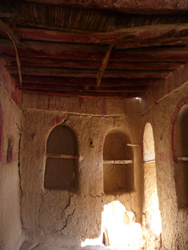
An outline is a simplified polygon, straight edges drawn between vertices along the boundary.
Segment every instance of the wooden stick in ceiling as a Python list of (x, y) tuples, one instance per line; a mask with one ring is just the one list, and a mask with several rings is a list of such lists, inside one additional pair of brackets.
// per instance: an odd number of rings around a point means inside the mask
[(18, 71), (20, 84), (20, 88), (22, 88), (22, 78), (21, 69), (21, 65), (19, 57), (17, 48), (16, 44), (19, 43), (19, 39), (15, 36), (11, 29), (6, 24), (0, 20), (0, 28), (8, 37), (11, 41), (14, 47), (16, 55), (16, 59)]
[(110, 44), (107, 50), (104, 58), (102, 62), (101, 68), (99, 70), (97, 74), (97, 87), (98, 87), (100, 86), (102, 77), (107, 66), (111, 52), (114, 46), (115, 42), (114, 40), (114, 42)]

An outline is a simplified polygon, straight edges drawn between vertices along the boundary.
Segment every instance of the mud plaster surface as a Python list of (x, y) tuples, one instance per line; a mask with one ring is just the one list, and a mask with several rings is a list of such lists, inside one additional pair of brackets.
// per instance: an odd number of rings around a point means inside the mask
[[(156, 170), (155, 161), (151, 162), (145, 162), (144, 165), (144, 208), (143, 212), (144, 216), (143, 221), (143, 232), (148, 249), (160, 249), (161, 245), (161, 235), (157, 235), (156, 232), (153, 227), (154, 225), (153, 221), (159, 209), (158, 204), (156, 200), (158, 197), (156, 182)], [(160, 218), (157, 218), (157, 222), (159, 222)]]
[[(19, 109), (11, 100), (5, 89), (4, 89), (0, 82), (0, 139), (1, 143), (0, 154), (0, 229), (0, 250), (6, 250), (19, 249), (20, 245), (22, 241), (22, 232), (20, 218), (20, 193), (19, 172), (18, 163), (19, 147), (21, 116)], [(8, 139), (11, 138), (12, 142), (12, 148), (10, 156), (8, 163), (7, 161), (7, 157)]]
[[(46, 243), (36, 243), (38, 244), (34, 243), (34, 244), (30, 242), (25, 242), (22, 246), (20, 250), (28, 249), (43, 250), (54, 250), (54, 246), (50, 246), (45, 244)], [(61, 247), (55, 247), (55, 250), (106, 250), (104, 249), (109, 250), (113, 250), (112, 248), (98, 245), (93, 245), (95, 246), (91, 246), (79, 247), (78, 246), (73, 248), (71, 247), (72, 248), (65, 247), (67, 248)]]
[[(22, 193), (21, 206), (21, 220), (20, 215), (18, 154), (19, 128), (21, 115), (18, 108), (11, 100), (4, 87), (0, 87), (1, 134), (0, 187), (0, 223), (2, 229), (0, 233), (0, 245), (2, 250), (19, 249), (22, 239), (21, 221), (23, 222), (23, 230), (27, 240), (22, 244), (22, 249), (54, 249), (55, 244), (57, 249), (76, 249), (80, 244), (81, 239), (98, 236), (100, 232), (101, 214), (103, 205), (117, 199), (136, 215), (137, 220), (141, 221), (141, 208), (143, 197), (143, 188), (142, 183), (143, 177), (141, 152), (139, 148), (134, 148), (135, 192), (116, 196), (111, 195), (107, 196), (103, 194), (102, 175), (102, 151), (104, 138), (111, 129), (119, 129), (129, 134), (132, 143), (142, 143), (142, 132), (146, 122), (150, 122), (153, 128), (155, 144), (157, 179), (157, 183), (159, 198), (159, 206), (162, 217), (162, 250), (188, 249), (188, 213), (187, 208), (178, 210), (174, 178), (173, 133), (173, 123), (181, 107), (187, 104), (188, 86), (186, 84), (156, 103), (140, 117), (138, 105), (122, 100), (107, 101), (103, 100), (90, 100), (75, 98), (66, 98), (34, 96), (28, 95), (23, 95), (23, 133), (21, 161), (21, 189)], [(52, 128), (63, 121), (77, 133), (79, 144), (79, 152), (81, 160), (79, 164), (79, 190), (76, 194), (65, 191), (51, 191), (43, 189), (43, 183), (45, 164), (46, 139)], [(14, 139), (12, 162), (6, 163), (6, 155), (8, 136)], [(92, 139), (92, 147), (89, 146)]]
[(173, 124), (176, 116), (179, 111), (180, 107), (186, 104), (185, 100), (188, 95), (188, 87), (186, 83), (184, 85), (154, 105), (148, 112), (144, 114), (143, 119), (144, 122), (143, 127), (146, 122), (150, 122), (153, 128), (154, 138), (155, 142), (156, 162), (157, 180), (157, 184), (159, 199), (159, 207), (161, 211), (162, 221), (162, 249), (174, 250), (181, 249), (188, 249), (188, 212), (187, 208), (182, 209), (178, 209), (175, 185), (174, 172), (174, 167), (175, 165), (173, 153)]
[[(184, 85), (164, 99), (154, 105), (150, 110), (140, 117), (134, 116), (134, 108), (130, 108), (131, 105), (116, 100), (117, 108), (114, 102), (108, 104), (92, 102), (93, 106), (89, 108), (89, 113), (86, 112), (87, 100), (82, 102), (79, 113), (78, 99), (72, 101), (64, 99), (59, 103), (58, 99), (41, 98), (28, 96), (24, 97), (23, 127), (21, 178), (22, 197), (21, 204), (21, 216), (24, 232), (28, 240), (22, 246), (39, 248), (45, 246), (45, 250), (52, 248), (56, 244), (56, 248), (73, 249), (80, 246), (80, 240), (85, 238), (98, 236), (100, 232), (101, 212), (103, 205), (117, 199), (130, 210), (135, 212), (137, 220), (141, 220), (141, 213), (140, 209), (143, 196), (141, 182), (143, 178), (141, 153), (139, 148), (134, 148), (135, 192), (130, 194), (105, 196), (103, 192), (102, 179), (102, 149), (105, 136), (112, 129), (119, 129), (130, 135), (132, 143), (142, 143), (142, 132), (146, 122), (150, 122), (153, 128), (155, 144), (157, 180), (159, 199), (159, 206), (162, 217), (162, 250), (188, 249), (188, 214), (187, 209), (178, 209), (175, 187), (174, 174), (174, 163), (172, 146), (173, 122), (181, 106), (188, 104), (184, 99), (188, 97), (188, 87)], [(52, 128), (63, 121), (77, 133), (79, 144), (79, 154), (82, 160), (79, 164), (79, 191), (73, 194), (66, 191), (54, 191), (44, 190), (43, 185), (45, 162), (46, 139)], [(2, 226), (5, 230), (1, 232), (0, 238), (2, 249), (11, 249), (19, 244), (19, 239), (21, 235), (21, 229), (19, 217), (19, 197), (17, 160), (16, 156), (11, 164), (1, 166), (1, 188), (3, 201), (0, 205), (3, 217)], [(8, 132), (5, 128), (10, 124), (19, 124), (20, 120), (17, 110), (1, 88), (1, 107), (3, 115), (3, 143), (4, 160), (6, 157), (6, 153)], [(10, 135), (14, 138), (14, 148), (13, 152), (17, 152), (18, 133), (16, 125), (13, 125)], [(93, 146), (89, 147), (92, 138)], [(100, 106), (104, 107), (101, 112)], [(76, 103), (75, 111), (73, 107)], [(13, 118), (13, 122), (8, 121)]]
[[(129, 135), (132, 142), (138, 143), (138, 136), (136, 132), (136, 116), (122, 115), (115, 116), (110, 114), (109, 107), (113, 108), (114, 112), (122, 107), (110, 101), (106, 103), (106, 111), (108, 115), (97, 114), (98, 110), (93, 111), (94, 115), (88, 114), (76, 113), (72, 110), (73, 114), (62, 111), (41, 110), (44, 101), (40, 100), (40, 109), (28, 109), (29, 103), (24, 103), (24, 107), (28, 107), (23, 113), (23, 134), (21, 148), (21, 184), (23, 193), (21, 203), (23, 224), (27, 237), (35, 244), (43, 242), (49, 246), (64, 247), (65, 249), (79, 247), (81, 239), (83, 241), (87, 238), (95, 238), (99, 236), (101, 232), (101, 214), (104, 205), (109, 203), (114, 200), (118, 200), (125, 206), (127, 210), (135, 212), (136, 221), (141, 222), (141, 178), (139, 164), (141, 157), (140, 147), (134, 157), (135, 185), (135, 192), (112, 195), (105, 195), (103, 189), (103, 148), (105, 136), (113, 129), (119, 130)], [(46, 144), (47, 138), (52, 128), (59, 123), (68, 125), (74, 131), (77, 136), (80, 160), (78, 168), (79, 182), (79, 188), (76, 193), (60, 190), (53, 190), (43, 189), (46, 153)], [(68, 105), (65, 100), (64, 106)], [(87, 100), (85, 100), (87, 107)], [(32, 101), (31, 105), (34, 105)]]

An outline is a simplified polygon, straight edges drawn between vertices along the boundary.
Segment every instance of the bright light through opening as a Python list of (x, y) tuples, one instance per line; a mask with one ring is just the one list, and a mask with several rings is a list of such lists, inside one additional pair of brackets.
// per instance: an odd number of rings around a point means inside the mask
[[(103, 235), (103, 239), (107, 244), (115, 249), (120, 250), (127, 249), (132, 250), (136, 250), (140, 249), (141, 243), (141, 234), (142, 236), (141, 228), (140, 224), (134, 222), (134, 213), (130, 211), (127, 211), (125, 207), (118, 201), (114, 201), (109, 204), (104, 206), (104, 210), (102, 214), (102, 223), (104, 235)], [(106, 238), (105, 240), (104, 238), (105, 236)]]
[(153, 208), (152, 211), (152, 215), (150, 225), (150, 229), (154, 234), (158, 236), (160, 235), (162, 231), (161, 222), (161, 216), (159, 208), (158, 210), (159, 206), (158, 201), (157, 190), (153, 195), (153, 196), (150, 200), (151, 204)]
[(140, 97), (134, 97), (134, 99), (138, 101), (140, 103), (141, 103), (143, 99)]
[(142, 232), (140, 223), (134, 223), (134, 213), (130, 211), (127, 211), (125, 207), (118, 201), (114, 201), (104, 206), (104, 209), (102, 213), (102, 226), (101, 230), (102, 232), (99, 238), (92, 240), (87, 239), (81, 243), (82, 248), (87, 245), (99, 245), (103, 244), (111, 249), (118, 250), (139, 250), (142, 245)]

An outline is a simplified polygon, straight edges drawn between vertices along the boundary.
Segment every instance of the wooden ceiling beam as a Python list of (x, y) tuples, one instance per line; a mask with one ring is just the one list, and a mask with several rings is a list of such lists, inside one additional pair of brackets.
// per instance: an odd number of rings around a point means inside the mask
[(124, 61), (126, 55), (126, 61), (129, 62), (161, 62), (159, 61), (166, 62), (188, 62), (188, 47), (175, 47), (171, 48), (165, 47), (157, 47), (153, 48), (148, 48), (132, 49), (116, 50), (112, 51), (111, 55), (110, 60), (109, 62), (114, 61)]
[[(74, 87), (75, 86), (82, 86), (95, 87), (96, 85), (96, 79), (92, 78), (80, 78), (52, 77), (23, 75), (23, 82), (29, 84), (35, 84), (35, 85), (39, 84), (43, 84), (54, 85), (52, 84), (68, 86), (70, 85)], [(112, 87), (140, 86), (149, 86), (160, 85), (164, 83), (164, 80), (160, 79), (145, 79), (147, 78), (139, 79), (141, 78), (135, 79), (126, 79), (120, 78), (116, 79), (112, 78), (104, 78), (101, 83), (101, 87)], [(17, 81), (19, 80), (17, 75), (12, 75), (13, 78)]]
[[(59, 43), (35, 42), (33, 41), (31, 42), (28, 41), (17, 45), (19, 56), (23, 57), (23, 56), (27, 57), (60, 59), (69, 60), (102, 61), (105, 55), (106, 50), (106, 46), (88, 45), (63, 44)], [(182, 47), (168, 48), (152, 48), (130, 49), (122, 50), (114, 49), (111, 53), (109, 63), (114, 61), (118, 62), (125, 62), (125, 60), (128, 62), (160, 62), (158, 61), (167, 62), (169, 61), (174, 62), (188, 62), (188, 47)], [(4, 39), (0, 39), (0, 54), (5, 55), (14, 56), (15, 52), (13, 46), (8, 40)]]
[(131, 86), (121, 87), (117, 87), (113, 88), (109, 87), (106, 88), (102, 87), (98, 88), (85, 86), (71, 86), (58, 85), (52, 84), (54, 85), (36, 84), (28, 84), (24, 83), (23, 86), (24, 89), (39, 90), (37, 89), (46, 90), (57, 90), (73, 92), (78, 91), (94, 92), (105, 93), (115, 93), (134, 92), (145, 92), (148, 88), (148, 86), (137, 86), (133, 87)]
[[(18, 44), (17, 47), (19, 52), (19, 56), (33, 57), (40, 58), (49, 58), (64, 59), (83, 60), (100, 61), (104, 58), (106, 50), (105, 46), (91, 45), (73, 44), (45, 42), (28, 41)], [(13, 49), (13, 47), (9, 41), (5, 39), (0, 39), (0, 54), (5, 54), (10, 56), (15, 55), (15, 53)]]
[[(86, 32), (82, 31), (74, 31), (70, 32), (53, 30), (48, 29), (40, 29), (24, 28), (20, 27), (22, 28), (16, 28), (17, 33), (21, 39), (26, 40), (45, 41), (50, 42), (48, 41), (54, 42), (73, 43), (93, 44), (100, 44), (102, 43), (101, 38), (101, 34), (103, 33)], [(104, 41), (103, 44), (105, 44)], [(105, 43), (108, 44), (108, 43), (109, 42)]]
[[(96, 61), (76, 60), (65, 60), (49, 58), (38, 58), (24, 57), (20, 57), (20, 59), (22, 66), (44, 67), (58, 68), (59, 67), (69, 68), (92, 69), (96, 69), (96, 70), (100, 67), (101, 63), (100, 61)], [(11, 56), (0, 56), (0, 57), (4, 59), (6, 67), (7, 66), (15, 66), (15, 57)], [(112, 66), (114, 69), (118, 69), (123, 64), (119, 63), (113, 63), (115, 64), (114, 67)], [(176, 64), (173, 66), (169, 66), (170, 68), (174, 68)]]
[(34, 2), (48, 4), (64, 5), (72, 7), (79, 7), (84, 8), (99, 9), (112, 10), (119, 11), (127, 13), (140, 13), (141, 10), (143, 14), (144, 13), (172, 13), (176, 11), (182, 11), (184, 12), (188, 10), (188, 2), (183, 0), (173, 0), (175, 1), (163, 0), (164, 1), (158, 0), (153, 1), (143, 0), (138, 2), (137, 0), (127, 0), (121, 1), (107, 0), (109, 1), (101, 0), (94, 0), (90, 1), (76, 0), (78, 1), (72, 0), (69, 1), (65, 0), (26, 0), (26, 2)]
[(2, 19), (7, 18), (9, 18), (7, 19), (12, 18), (10, 19), (15, 18), (16, 14), (11, 12), (4, 12), (0, 11), (0, 18), (4, 18)]
[[(64, 60), (40, 58), (20, 57), (20, 62), (23, 67), (27, 66), (38, 67), (47, 67), (56, 68), (61, 67), (68, 68), (89, 69), (97, 69), (100, 67), (101, 63), (100, 61), (92, 61), (70, 60)], [(128, 62), (124, 61), (126, 62), (109, 62), (106, 68), (107, 69), (114, 69), (135, 70), (154, 70), (152, 71), (164, 69), (165, 70), (174, 70), (181, 66), (181, 65), (185, 63), (167, 62), (145, 62), (147, 63), (139, 62)], [(0, 57), (4, 59), (6, 67), (7, 66), (16, 66), (16, 62), (15, 57), (11, 56), (2, 56)]]
[(143, 46), (147, 47), (159, 45), (168, 45), (175, 44), (173, 45), (183, 44), (187, 44), (188, 34), (188, 24), (184, 23), (180, 24), (163, 24), (143, 26), (138, 27), (115, 30), (110, 32), (100, 32), (78, 31), (71, 31), (71, 32), (51, 30), (40, 29), (20, 28), (16, 28), (17, 34), (21, 39), (28, 40), (48, 41), (55, 42), (72, 43), (95, 44), (109, 44), (116, 40), (119, 40), (115, 47), (118, 48), (134, 48)]
[(121, 37), (118, 42), (117, 42), (115, 47), (121, 49), (132, 48), (147, 47), (166, 45), (170, 45), (172, 44), (177, 45), (181, 45), (181, 39), (185, 44), (188, 37), (188, 26), (187, 22), (182, 24), (163, 24), (144, 26), (132, 28), (125, 30), (120, 37)]
[(38, 94), (49, 95), (63, 96), (74, 97), (79, 97), (100, 98), (131, 98), (144, 96), (142, 92), (136, 92), (126, 93), (128, 92), (120, 93), (107, 93), (89, 92), (85, 91), (83, 92), (79, 92), (77, 91), (73, 92), (63, 91), (45, 90), (32, 90), (22, 89), (22, 93)]
[[(65, 77), (92, 78), (96, 78), (97, 74), (97, 70), (70, 69), (60, 68), (49, 68), (29, 67), (22, 67), (22, 75), (27, 75), (44, 76)], [(139, 78), (151, 78), (164, 79), (168, 77), (171, 71), (146, 71), (142, 70), (142, 71), (133, 70), (128, 71), (122, 70), (106, 70), (103, 75), (103, 78), (130, 78), (134, 79)], [(7, 67), (7, 71), (11, 74), (16, 74), (17, 70), (16, 67)]]
[(117, 44), (116, 48), (119, 49), (124, 49), (131, 48), (129, 49), (136, 48), (141, 48), (158, 47), (162, 46), (165, 47), (170, 47), (175, 46), (173, 47), (182, 46), (188, 46), (188, 37), (184, 37), (180, 38), (152, 38), (144, 40), (140, 39), (135, 39), (135, 41), (134, 42), (128, 41), (124, 42), (124, 39), (123, 39)]

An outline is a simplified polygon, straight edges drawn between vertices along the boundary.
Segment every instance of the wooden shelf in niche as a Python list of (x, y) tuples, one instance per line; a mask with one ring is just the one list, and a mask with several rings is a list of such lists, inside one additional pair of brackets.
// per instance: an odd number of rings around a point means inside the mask
[(187, 161), (188, 163), (188, 156), (183, 156), (181, 157), (177, 157), (177, 160), (180, 161)]
[(47, 153), (47, 157), (52, 158), (67, 159), (78, 159), (78, 157), (73, 155), (67, 155), (59, 154), (55, 154)]
[(109, 165), (107, 164), (112, 165), (110, 164), (117, 165), (115, 164), (119, 165), (122, 165), (131, 164), (134, 162), (131, 160), (105, 160), (104, 159), (103, 164), (105, 164)]

